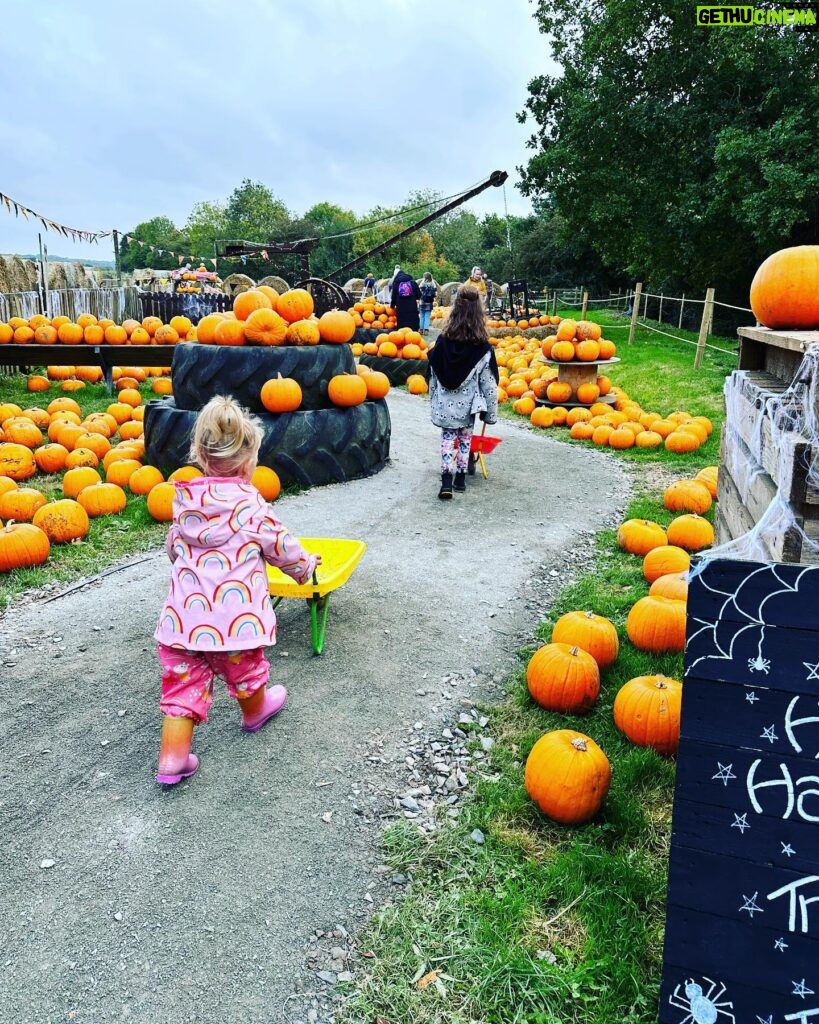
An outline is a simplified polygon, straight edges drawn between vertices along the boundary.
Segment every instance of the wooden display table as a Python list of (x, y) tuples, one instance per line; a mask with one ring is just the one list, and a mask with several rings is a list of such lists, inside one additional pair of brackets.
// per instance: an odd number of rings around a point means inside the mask
[[(548, 358), (541, 357), (541, 361), (558, 367), (558, 382), (567, 383), (572, 387), (572, 393), (576, 394), (577, 388), (584, 384), (594, 384), (599, 375), (598, 367), (612, 365), (620, 362), (619, 356), (604, 360), (600, 360), (585, 362), (575, 360), (569, 361), (559, 361)], [(536, 399), (537, 403), (551, 408), (559, 406), (564, 408), (581, 407), (589, 408), (589, 404), (575, 401), (557, 402), (552, 402), (547, 399)], [(615, 403), (616, 397), (612, 395), (602, 395), (596, 401), (611, 405)]]
[(109, 391), (113, 391), (113, 370), (114, 366), (161, 367), (171, 367), (175, 345), (88, 345), (84, 344), (72, 345), (58, 344), (50, 345), (9, 343), (0, 345), (0, 365), (14, 367), (25, 370), (35, 366), (62, 365), (77, 365), (98, 366), (103, 369), (105, 382)]

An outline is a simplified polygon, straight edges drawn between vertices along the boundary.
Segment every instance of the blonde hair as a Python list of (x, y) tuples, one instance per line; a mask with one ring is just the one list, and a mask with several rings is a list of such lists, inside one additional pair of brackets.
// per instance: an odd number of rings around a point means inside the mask
[(260, 423), (229, 396), (216, 396), (205, 405), (197, 417), (191, 444), (190, 457), (207, 475), (222, 476), (233, 476), (256, 461), (263, 436)]

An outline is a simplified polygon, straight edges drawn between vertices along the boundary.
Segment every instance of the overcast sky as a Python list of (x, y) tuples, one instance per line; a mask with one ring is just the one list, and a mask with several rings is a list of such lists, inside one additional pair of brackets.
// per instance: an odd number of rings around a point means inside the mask
[[(0, 191), (54, 220), (81, 229), (128, 229), (161, 213), (182, 226), (196, 201), (225, 199), (244, 177), (261, 180), (298, 215), (323, 200), (363, 213), (375, 205), (394, 206), (418, 187), (453, 194), (480, 181), (497, 168), (509, 171), (506, 193), (510, 212), (524, 214), (531, 208), (515, 187), (517, 166), (527, 161), (528, 128), (517, 123), (532, 76), (553, 70), (546, 38), (538, 32), (530, 0), (500, 4), (495, 0), (379, 0), (370, 4), (353, 0), (211, 0), (126, 3), (92, 0), (5, 0), (0, 38)], [(0, 252), (35, 252), (39, 224), (17, 220), (0, 207)], [(110, 244), (77, 245), (49, 232), (45, 239), (52, 253), (79, 258), (109, 258)], [(469, 206), (475, 213), (503, 212), (503, 190), (490, 188)]]

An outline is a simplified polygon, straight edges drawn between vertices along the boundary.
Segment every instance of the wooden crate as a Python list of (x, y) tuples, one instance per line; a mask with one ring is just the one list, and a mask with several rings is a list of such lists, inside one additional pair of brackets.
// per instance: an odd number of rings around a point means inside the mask
[(730, 375), (726, 383), (727, 418), (723, 432), (715, 523), (717, 543), (734, 540), (755, 527), (778, 493), (793, 517), (793, 526), (761, 539), (771, 560), (787, 562), (819, 563), (819, 555), (803, 542), (803, 535), (819, 542), (819, 494), (808, 478), (808, 470), (818, 451), (811, 440), (793, 432), (775, 438), (767, 402), (787, 390), (794, 378), (808, 345), (819, 340), (819, 332), (776, 333), (764, 328), (741, 328), (740, 369)]

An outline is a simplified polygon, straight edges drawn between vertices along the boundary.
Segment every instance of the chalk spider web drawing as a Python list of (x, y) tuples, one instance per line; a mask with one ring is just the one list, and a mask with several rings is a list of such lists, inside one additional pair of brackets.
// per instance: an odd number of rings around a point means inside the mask
[[(815, 572), (817, 567), (804, 567), (793, 584), (783, 580), (777, 571), (778, 566), (774, 564), (762, 566), (752, 571), (734, 591), (721, 590), (708, 582), (703, 569), (700, 573), (700, 584), (710, 592), (725, 597), (715, 623), (694, 617), (691, 621), (698, 626), (688, 637), (688, 646), (692, 651), (703, 650), (688, 666), (689, 673), (702, 661), (734, 661), (734, 648), (740, 638), (750, 632), (758, 635), (756, 656), (747, 660), (749, 670), (768, 673), (771, 662), (762, 655), (767, 623), (764, 616), (766, 602), (798, 593), (800, 584), (806, 573)], [(765, 585), (765, 577), (772, 577), (780, 586), (776, 591)], [(726, 618), (729, 609), (733, 609), (733, 617), (738, 622)], [(814, 667), (819, 679), (819, 665)]]

